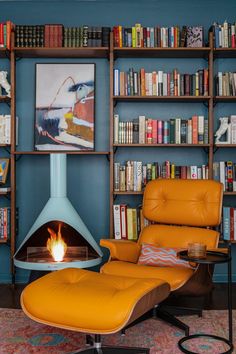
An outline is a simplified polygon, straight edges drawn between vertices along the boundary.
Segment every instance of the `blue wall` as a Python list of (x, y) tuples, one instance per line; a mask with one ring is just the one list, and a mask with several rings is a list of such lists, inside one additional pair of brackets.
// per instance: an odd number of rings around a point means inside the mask
[[(163, 25), (204, 25), (206, 37), (207, 30), (214, 21), (221, 23), (226, 19), (230, 22), (236, 22), (236, 2), (232, 0), (224, 2), (217, 0), (191, 2), (186, 0), (130, 1), (105, 1), (0, 1), (0, 22), (9, 19), (17, 24), (31, 24), (62, 23), (67, 26), (92, 25), (107, 25), (111, 26), (119, 24), (130, 26), (139, 22), (146, 26)], [(93, 60), (72, 60), (24, 59), (17, 62), (17, 114), (19, 118), (19, 150), (33, 150), (35, 87), (35, 63), (58, 62), (96, 62), (96, 150), (107, 151), (109, 146), (109, 64), (105, 59)], [(109, 165), (107, 159), (103, 156), (68, 156), (68, 195), (73, 204), (97, 241), (101, 238), (109, 235)], [(47, 200), (49, 196), (49, 156), (23, 156), (17, 163), (17, 204), (19, 208), (19, 235), (17, 241), (19, 245)], [(161, 103), (143, 104), (127, 104), (121, 103), (116, 109), (120, 114), (122, 118), (133, 118), (140, 114), (150, 115), (155, 118), (177, 116), (188, 117), (194, 114), (207, 114), (206, 108), (201, 104), (186, 104), (182, 105)], [(181, 149), (176, 149), (170, 153), (169, 149), (157, 150), (151, 149), (141, 152), (135, 149), (129, 152), (119, 151), (116, 159), (123, 161), (139, 156), (145, 161), (163, 161), (167, 159), (184, 164), (193, 160), (200, 164), (206, 162), (206, 155), (197, 149), (191, 149), (191, 157), (189, 151)], [(202, 60), (173, 59), (165, 60), (143, 60), (139, 59), (135, 62), (119, 59), (116, 64), (124, 68), (145, 66), (147, 68), (171, 69), (175, 67), (191, 72), (207, 64)], [(9, 251), (7, 246), (0, 246), (0, 257), (1, 261), (0, 282), (10, 282), (9, 259)], [(217, 118), (222, 114), (236, 114), (236, 104), (222, 104), (217, 106), (216, 113)], [(225, 59), (217, 62), (216, 67), (228, 67), (235, 71), (236, 67), (235, 61)], [(226, 269), (222, 267), (217, 267), (215, 277), (216, 281), (226, 281)], [(28, 273), (17, 269), (17, 281), (22, 282), (27, 280)], [(131, 205), (141, 203), (141, 198), (137, 196), (130, 199)], [(227, 158), (225, 152), (216, 154), (216, 159)], [(236, 252), (234, 252), (234, 280), (236, 280)], [(1, 60), (1, 69), (8, 66), (7, 60)], [(233, 205), (233, 199), (227, 199), (226, 204)], [(1, 200), (1, 205), (8, 202)], [(6, 110), (2, 105), (1, 110)]]

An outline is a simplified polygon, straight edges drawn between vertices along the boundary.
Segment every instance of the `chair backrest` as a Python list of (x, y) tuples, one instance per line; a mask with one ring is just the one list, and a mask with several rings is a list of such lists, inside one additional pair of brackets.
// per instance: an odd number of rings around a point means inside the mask
[(167, 247), (187, 247), (188, 243), (193, 242), (204, 242), (209, 249), (217, 246), (219, 237), (219, 232), (205, 228), (219, 225), (221, 218), (223, 191), (223, 184), (212, 180), (192, 180), (160, 179), (149, 182), (145, 189), (143, 203), (143, 213), (146, 218), (159, 224), (156, 224), (145, 227), (140, 236), (139, 243), (145, 242)]

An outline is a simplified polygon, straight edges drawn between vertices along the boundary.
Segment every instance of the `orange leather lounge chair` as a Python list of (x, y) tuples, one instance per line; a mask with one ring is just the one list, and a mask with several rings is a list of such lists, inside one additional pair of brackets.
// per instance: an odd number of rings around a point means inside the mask
[[(101, 271), (103, 274), (120, 276), (125, 277), (136, 277), (145, 279), (152, 278), (162, 279), (170, 284), (172, 294), (176, 294), (198, 296), (204, 296), (212, 290), (212, 269), (207, 265), (200, 264), (196, 269), (172, 265), (170, 266), (157, 266), (143, 265), (138, 262), (142, 245), (154, 245), (162, 248), (187, 249), (189, 243), (205, 243), (208, 249), (213, 249), (217, 248), (219, 239), (219, 232), (211, 229), (220, 224), (221, 218), (223, 187), (221, 183), (211, 180), (192, 180), (160, 179), (149, 182), (145, 189), (143, 201), (143, 213), (146, 218), (155, 223), (143, 228), (137, 242), (122, 240), (101, 239), (100, 245), (109, 249), (110, 253), (109, 261), (102, 267)], [(163, 310), (159, 305), (156, 312), (159, 317), (184, 330), (187, 336), (189, 331), (189, 327), (169, 313)]]

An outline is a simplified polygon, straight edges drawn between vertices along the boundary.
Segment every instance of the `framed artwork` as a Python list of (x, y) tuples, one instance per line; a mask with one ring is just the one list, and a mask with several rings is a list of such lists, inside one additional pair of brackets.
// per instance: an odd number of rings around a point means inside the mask
[(64, 150), (68, 151), (83, 150), (94, 150), (95, 91), (95, 63), (47, 63), (42, 64), (36, 63), (36, 101), (35, 124), (35, 150), (47, 151)]
[(7, 176), (9, 165), (9, 159), (5, 158), (0, 158), (0, 183), (4, 184), (6, 182)]

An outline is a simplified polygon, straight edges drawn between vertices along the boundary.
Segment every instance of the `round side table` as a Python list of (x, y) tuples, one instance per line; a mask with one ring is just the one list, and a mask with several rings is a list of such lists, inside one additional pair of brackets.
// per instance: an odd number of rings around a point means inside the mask
[(233, 341), (232, 308), (232, 280), (231, 257), (231, 247), (228, 248), (228, 253), (224, 253), (219, 251), (207, 251), (206, 258), (199, 259), (197, 258), (193, 258), (188, 256), (188, 250), (180, 251), (178, 254), (180, 259), (199, 264), (214, 264), (227, 263), (228, 267), (228, 319), (229, 339), (209, 334), (195, 334), (186, 336), (179, 340), (178, 345), (179, 349), (184, 353), (191, 354), (198, 354), (198, 353), (190, 351), (184, 348), (183, 344), (188, 341), (195, 338), (200, 338), (204, 337), (214, 339), (221, 341), (225, 343), (229, 346), (229, 349), (221, 354), (228, 354), (232, 353), (234, 348), (233, 345)]

